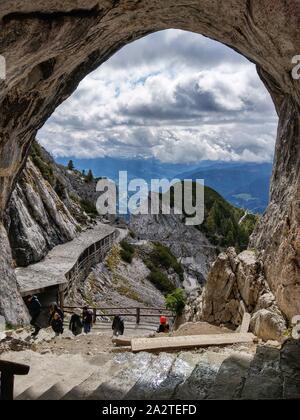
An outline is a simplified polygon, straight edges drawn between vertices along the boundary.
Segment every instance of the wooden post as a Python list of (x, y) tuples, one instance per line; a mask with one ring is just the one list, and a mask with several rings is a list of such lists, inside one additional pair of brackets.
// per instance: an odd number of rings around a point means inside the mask
[(94, 308), (93, 311), (93, 322), (95, 325), (96, 321), (96, 308)]
[(61, 309), (63, 310), (64, 306), (64, 292), (63, 290), (59, 290), (59, 304)]
[(136, 308), (136, 324), (139, 325), (140, 323), (140, 308)]
[(1, 375), (1, 399), (4, 400), (13, 400), (14, 386), (14, 375), (9, 372), (2, 372)]
[(0, 400), (13, 400), (14, 386), (14, 375), (27, 375), (30, 369), (29, 366), (19, 364), (6, 361), (0, 360), (0, 369), (1, 377), (0, 381), (1, 385), (1, 391)]

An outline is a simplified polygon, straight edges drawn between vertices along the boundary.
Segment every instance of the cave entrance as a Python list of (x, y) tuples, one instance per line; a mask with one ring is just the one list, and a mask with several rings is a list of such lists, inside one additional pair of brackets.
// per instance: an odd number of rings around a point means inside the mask
[[(128, 182), (136, 178), (144, 178), (149, 185), (153, 178), (184, 178), (201, 179), (233, 206), (246, 209), (248, 213), (264, 213), (269, 201), (269, 188), (278, 118), (271, 98), (257, 74), (255, 65), (241, 55), (224, 45), (195, 33), (179, 30), (165, 30), (148, 35), (124, 47), (82, 81), (73, 95), (58, 108), (38, 133), (37, 137), (41, 144), (55, 156), (57, 162), (82, 173), (83, 178), (87, 181), (91, 169), (95, 177), (108, 177), (118, 182), (119, 171), (127, 171)], [(236, 220), (228, 220), (232, 228), (225, 229), (226, 221), (222, 216), (225, 204), (220, 202), (215, 209), (208, 208), (210, 221), (205, 228), (214, 244), (219, 247), (235, 246), (240, 250), (246, 249), (255, 221), (241, 211)], [(252, 224), (244, 235), (239, 226), (244, 220)], [(220, 219), (217, 233), (211, 232), (215, 225), (216, 219)]]
[(32, 290), (28, 290), (27, 292), (22, 293), (23, 301), (24, 299), (25, 305), (29, 296), (36, 295), (38, 298), (41, 305), (41, 312), (38, 318), (38, 325), (42, 328), (47, 328), (49, 325), (49, 308), (52, 303), (56, 302), (59, 306), (63, 307), (64, 301), (64, 288), (57, 285), (53, 285), (55, 286), (50, 286), (45, 288)]
[[(2, 218), (13, 189), (27, 158), (29, 148), (38, 130), (55, 110), (76, 88), (78, 84), (85, 76), (104, 62), (124, 45), (155, 31), (172, 28), (180, 29), (202, 34), (229, 46), (256, 63), (259, 74), (271, 95), (279, 118), (279, 123), (271, 192), (271, 202), (262, 224), (257, 241), (258, 248), (265, 249), (267, 257), (266, 272), (270, 286), (280, 295), (280, 306), (290, 318), (291, 313), (290, 306), (295, 307), (299, 294), (295, 293), (299, 271), (295, 257), (285, 251), (285, 243), (295, 241), (296, 256), (299, 248), (295, 235), (299, 237), (299, 147), (299, 103), (300, 91), (299, 82), (291, 76), (294, 65), (292, 59), (300, 50), (298, 27), (299, 4), (296, 0), (272, 2), (267, 1), (259, 2), (231, 0), (221, 2), (185, 0), (179, 3), (168, 1), (160, 2), (144, 0), (138, 1), (98, 2), (93, 0), (86, 2), (79, 2), (81, 7), (72, 10), (72, 2), (51, 3), (41, 0), (37, 6), (31, 2), (20, 5), (18, 1), (5, 2), (0, 9), (1, 27), (0, 39), (1, 53), (7, 60), (5, 81), (1, 81), (0, 208)], [(20, 305), (14, 312), (18, 298), (12, 267), (10, 252), (0, 255), (0, 271), (2, 282), (1, 309), (14, 324), (25, 317)], [(9, 247), (4, 229), (0, 226), (0, 243), (5, 249)], [(270, 227), (278, 226), (275, 237), (269, 238)], [(286, 273), (293, 273), (292, 277), (286, 282)]]

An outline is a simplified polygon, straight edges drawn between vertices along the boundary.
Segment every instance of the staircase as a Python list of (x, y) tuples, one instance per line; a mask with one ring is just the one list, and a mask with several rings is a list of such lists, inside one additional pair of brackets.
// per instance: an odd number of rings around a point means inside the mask
[(247, 399), (300, 398), (300, 345), (292, 343), (287, 351), (264, 346), (258, 348), (256, 354), (252, 354), (246, 349), (235, 350), (227, 348), (197, 352), (163, 353), (158, 354), (144, 353), (101, 353), (91, 357), (79, 354), (69, 355), (40, 354), (29, 350), (18, 353), (8, 353), (5, 357), (8, 361), (10, 354), (14, 361), (29, 364), (31, 368), (28, 376), (17, 377), (15, 388), (15, 399), (22, 400), (94, 400), (130, 399), (134, 400), (169, 399)]

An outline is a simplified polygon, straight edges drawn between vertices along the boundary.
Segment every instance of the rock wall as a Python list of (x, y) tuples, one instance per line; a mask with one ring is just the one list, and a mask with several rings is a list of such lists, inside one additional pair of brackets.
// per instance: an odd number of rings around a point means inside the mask
[(277, 300), (279, 307), (290, 320), (295, 315), (300, 314), (300, 143), (299, 139), (300, 131), (300, 110), (298, 105), (287, 96), (281, 108), (275, 155), (275, 158), (269, 206), (252, 237), (250, 246), (259, 249), (264, 265), (265, 275), (269, 285)]
[(50, 249), (56, 245), (73, 239), (80, 228), (80, 226), (51, 186), (43, 177), (39, 170), (34, 166), (31, 160), (28, 160), (25, 170), (12, 195), (7, 215), (8, 214), (6, 226), (8, 231), (13, 257), (18, 266), (26, 266), (42, 259)]
[(1, 281), (0, 300), (0, 307), (1, 313), (5, 314), (6, 321), (14, 325), (22, 324), (28, 320), (28, 314), (22, 299), (17, 290), (17, 281), (12, 265), (12, 258), (9, 241), (8, 239), (6, 230), (0, 222), (0, 277)]
[[(245, 312), (251, 313), (251, 318), (250, 329), (259, 337), (265, 340), (280, 340), (287, 329), (287, 324), (284, 316), (278, 307), (275, 297), (271, 291), (264, 274), (263, 263), (257, 256), (254, 251), (245, 251), (237, 255), (234, 248), (230, 248), (225, 252), (221, 253), (213, 265), (208, 277), (207, 283), (201, 297), (197, 299), (192, 305), (196, 310), (192, 317), (218, 324), (230, 324), (236, 327), (240, 325)], [(190, 309), (190, 316), (193, 313)]]

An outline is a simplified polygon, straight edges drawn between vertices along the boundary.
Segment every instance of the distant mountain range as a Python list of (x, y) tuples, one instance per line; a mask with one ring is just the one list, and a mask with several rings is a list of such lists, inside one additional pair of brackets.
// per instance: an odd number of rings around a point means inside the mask
[(199, 163), (193, 164), (181, 164), (163, 163), (155, 159), (141, 159), (137, 158), (133, 159), (117, 158), (107, 157), (91, 159), (80, 159), (70, 157), (66, 158), (57, 158), (56, 162), (67, 166), (68, 161), (72, 158), (76, 169), (88, 171), (91, 168), (95, 177), (105, 176), (115, 181), (118, 181), (119, 171), (128, 171), (128, 179), (141, 178), (148, 182), (154, 178), (164, 178), (172, 179), (178, 174), (183, 172), (195, 170), (199, 167)]
[(72, 159), (76, 169), (88, 171), (90, 168), (96, 177), (104, 176), (117, 181), (119, 171), (127, 170), (128, 174), (128, 180), (135, 178), (140, 178), (144, 179), (148, 182), (154, 178), (166, 178), (171, 179), (175, 178), (184, 179), (204, 179), (206, 185), (214, 189), (232, 204), (238, 207), (245, 208), (254, 213), (263, 213), (268, 204), (270, 180), (272, 169), (272, 163), (260, 163), (238, 162), (238, 163), (215, 161), (203, 161), (193, 164), (180, 164), (164, 163), (154, 159), (131, 159), (107, 157), (91, 159), (78, 159), (70, 157), (66, 158), (56, 158), (57, 163), (67, 165), (68, 161)]
[(268, 204), (270, 181), (272, 170), (272, 163), (250, 163), (212, 162), (204, 168), (200, 166), (197, 170), (192, 170), (178, 175), (182, 179), (204, 179), (206, 185), (212, 188), (222, 195), (229, 202), (238, 207), (245, 208), (255, 213), (263, 213)]

